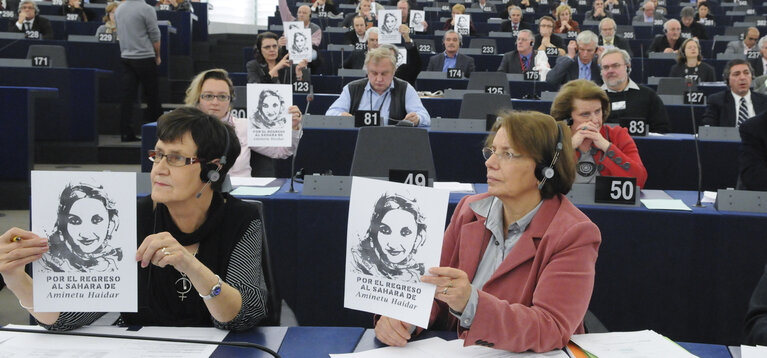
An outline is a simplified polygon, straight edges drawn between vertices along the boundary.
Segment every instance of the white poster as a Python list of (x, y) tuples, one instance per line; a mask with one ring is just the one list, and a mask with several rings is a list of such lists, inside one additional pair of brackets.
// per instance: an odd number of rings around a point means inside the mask
[(136, 173), (97, 172), (33, 171), (31, 176), (31, 189), (32, 193), (31, 212), (32, 231), (49, 239), (49, 252), (33, 263), (34, 307), (37, 312), (137, 312), (137, 265), (134, 258), (137, 248), (136, 215)]
[(399, 31), (400, 24), (402, 23), (401, 19), (402, 15), (401, 10), (382, 10), (378, 12), (377, 20), (378, 18), (379, 37), (378, 44), (384, 44), (388, 43), (393, 44), (397, 44), (401, 43), (401, 35)]
[(459, 14), (455, 15), (454, 28), (455, 31), (464, 36), (470, 35), (470, 15), (466, 14)]
[(407, 49), (398, 47), (397, 50), (397, 60), (396, 67), (400, 67), (399, 66), (407, 63)]
[(425, 18), (425, 11), (421, 10), (410, 10), (410, 27), (416, 32), (425, 32), (424, 26)]
[(353, 177), (349, 211), (347, 239), (344, 307), (384, 315), (422, 327), (427, 327), (435, 292), (435, 285), (420, 282), (420, 277), (427, 274), (429, 268), (439, 266), (446, 217), (449, 192), (437, 189), (357, 177)]
[(293, 64), (297, 64), (303, 60), (307, 60), (307, 62), (311, 62), (312, 58), (312, 50), (311, 43), (312, 45), (311, 29), (307, 28), (302, 28), (300, 29), (290, 29), (286, 31), (287, 43), (289, 58)]
[(291, 146), (292, 117), (287, 110), (292, 106), (292, 87), (288, 84), (247, 84), (248, 141), (248, 146), (285, 147)]

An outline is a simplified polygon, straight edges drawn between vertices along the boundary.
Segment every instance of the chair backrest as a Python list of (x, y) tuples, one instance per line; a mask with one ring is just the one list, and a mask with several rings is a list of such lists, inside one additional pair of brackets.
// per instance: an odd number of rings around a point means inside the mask
[(675, 60), (677, 56), (678, 55), (674, 53), (654, 52), (649, 52), (648, 57), (648, 58), (653, 59), (668, 59)]
[(338, 76), (347, 77), (355, 77), (359, 78), (366, 77), (367, 75), (365, 71), (361, 69), (349, 69), (339, 68), (338, 71)]
[(502, 72), (478, 72), (476, 71), (471, 73), (467, 87), (467, 89), (474, 90), (485, 90), (486, 86), (499, 86), (503, 87), (505, 96), (509, 98), (509, 84), (507, 80), (506, 73)]
[(466, 93), (463, 98), (460, 110), (459, 118), (468, 119), (486, 119), (488, 114), (496, 114), (501, 110), (505, 109), (512, 110), (512, 104), (509, 94)]
[(727, 61), (734, 59), (746, 59), (746, 55), (741, 53), (717, 53), (716, 55), (716, 59), (719, 60), (729, 60)]
[(328, 44), (327, 46), (327, 50), (330, 51), (339, 51), (342, 49), (345, 51), (350, 52), (354, 51), (354, 45), (348, 44)]
[[(497, 43), (496, 39), (490, 38), (472, 38), (469, 45), (470, 48), (477, 48), (481, 50), (481, 54), (497, 54)], [(492, 52), (484, 50), (489, 48), (492, 47)]]
[(658, 83), (657, 94), (662, 95), (679, 95), (683, 94), (687, 90), (686, 81), (684, 78), (678, 77), (680, 78), (659, 78)]
[(30, 45), (28, 49), (27, 56), (28, 59), (31, 59), (35, 57), (42, 56), (48, 57), (50, 62), (50, 67), (68, 68), (68, 65), (65, 46), (57, 45)]
[(262, 326), (279, 326), (282, 306), (282, 301), (273, 272), (272, 268), (268, 242), (267, 238), (263, 207), (263, 203), (261, 201), (246, 199), (245, 201), (253, 204), (258, 210), (261, 222), (262, 244), (261, 266), (268, 292), (267, 303), (267, 317), (258, 324)]
[(390, 127), (362, 127), (359, 131), (350, 172), (352, 176), (359, 176), (389, 178), (389, 169), (414, 170), (427, 170), (430, 180), (436, 178), (435, 166), (427, 130), (420, 128)]

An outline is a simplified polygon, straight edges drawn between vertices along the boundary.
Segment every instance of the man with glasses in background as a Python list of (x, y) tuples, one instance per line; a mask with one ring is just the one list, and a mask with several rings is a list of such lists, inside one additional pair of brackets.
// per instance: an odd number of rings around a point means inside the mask
[(575, 41), (571, 41), (568, 45), (568, 52), (566, 56), (561, 56), (557, 59), (556, 64), (546, 76), (546, 82), (555, 85), (561, 85), (576, 79), (584, 79), (591, 80), (600, 86), (603, 82), (599, 75), (600, 71), (597, 61), (598, 57), (602, 50), (598, 46), (598, 36), (589, 30), (586, 30), (578, 34)]
[(600, 21), (599, 26), (600, 37), (599, 38), (599, 45), (606, 49), (613, 48), (613, 47), (622, 49), (628, 52), (630, 56), (634, 56), (630, 48), (628, 41), (622, 37), (616, 34), (617, 24), (612, 18), (605, 18)]
[(759, 50), (756, 46), (760, 35), (759, 30), (755, 27), (749, 27), (745, 33), (742, 41), (738, 40), (730, 41), (727, 46), (724, 53), (739, 54), (747, 55), (750, 52), (758, 52)]

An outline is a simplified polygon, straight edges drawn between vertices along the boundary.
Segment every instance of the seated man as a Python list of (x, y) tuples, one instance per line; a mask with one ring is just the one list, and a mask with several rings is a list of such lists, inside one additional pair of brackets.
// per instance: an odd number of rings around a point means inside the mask
[(346, 60), (345, 58), (343, 65), (343, 68), (350, 69), (362, 69), (365, 62), (365, 57), (368, 51), (374, 49), (378, 48), (378, 27), (370, 27), (365, 33), (365, 40), (367, 44), (365, 49), (357, 50), (353, 51)]
[(650, 0), (647, 0), (644, 4), (642, 8), (642, 13), (635, 16), (632, 21), (634, 23), (653, 23), (657, 20), (661, 20), (665, 22), (666, 18), (659, 12), (656, 11), (656, 6), (654, 2)]
[(552, 34), (553, 32), (555, 21), (551, 16), (542, 16), (539, 21), (539, 34), (535, 36), (535, 43), (534, 47), (539, 51), (546, 51), (546, 48), (552, 47), (557, 48), (557, 52), (559, 56), (563, 56), (565, 53), (564, 46), (564, 42), (561, 37)]
[(600, 36), (599, 41), (599, 45), (607, 49), (615, 47), (622, 49), (628, 52), (631, 57), (633, 55), (627, 40), (616, 34), (616, 30), (617, 26), (615, 21), (611, 18), (606, 18), (600, 21), (599, 26)]
[(475, 68), (474, 58), (459, 53), (459, 50), (462, 43), (462, 36), (454, 30), (447, 30), (443, 37), (443, 43), (446, 50), (441, 54), (437, 54), (431, 57), (426, 71), (436, 71), (447, 72), (448, 69), (453, 68), (461, 69), (464, 77), (469, 77)]
[[(396, 2), (397, 8), (401, 10), (402, 15), (401, 20), (403, 24), (410, 26), (410, 12), (409, 14), (410, 7), (410, 3), (406, 0), (400, 0)], [(424, 21), (420, 22), (423, 27), (423, 32), (426, 32), (428, 29), (428, 22)]]
[(732, 59), (726, 64), (723, 76), (728, 86), (726, 90), (710, 95), (707, 100), (708, 105), (701, 121), (701, 125), (739, 127), (743, 122), (767, 109), (767, 95), (750, 91), (753, 71), (748, 61), (744, 59)]
[(305, 28), (311, 29), (312, 41), (312, 46), (320, 46), (322, 38), (322, 31), (318, 25), (310, 22), (312, 11), (310, 7), (306, 5), (303, 5), (298, 8), (296, 18), (291, 14), (286, 0), (279, 0), (279, 12), (283, 22), (290, 21), (299, 21), (303, 22)]
[(760, 35), (759, 30), (755, 27), (749, 27), (745, 33), (742, 41), (740, 40), (731, 41), (728, 43), (724, 53), (739, 54), (746, 54), (752, 51), (757, 51), (759, 50), (756, 46), (758, 40)]
[(599, 65), (597, 61), (599, 53), (598, 46), (598, 36), (589, 30), (586, 30), (577, 35), (575, 42), (571, 40), (568, 46), (568, 55), (557, 58), (556, 64), (551, 70), (546, 77), (546, 82), (555, 85), (561, 85), (575, 79), (584, 79), (591, 80), (600, 85), (602, 84)]
[(657, 35), (647, 50), (648, 54), (652, 52), (675, 53), (677, 52), (683, 41), (681, 38), (681, 25), (679, 21), (675, 19), (672, 19), (665, 22), (663, 26), (665, 35)]
[(651, 132), (660, 133), (667, 133), (670, 129), (668, 117), (663, 102), (652, 89), (635, 83), (628, 75), (630, 68), (630, 58), (627, 52), (616, 48), (603, 51), (600, 59), (603, 82), (602, 87), (607, 93), (611, 103), (611, 111), (607, 123), (620, 123), (621, 117), (636, 117), (645, 119)]
[(39, 9), (34, 0), (23, 0), (19, 5), (19, 15), (16, 22), (10, 21), (8, 23), (8, 32), (26, 33), (28, 38), (34, 38), (50, 40), (53, 39), (53, 30), (49, 21), (45, 18), (39, 16)]
[(754, 76), (757, 77), (767, 74), (767, 36), (763, 36), (758, 42), (757, 47), (761, 55), (756, 58), (750, 60), (753, 71)]
[(681, 10), (680, 15), (681, 20), (682, 24), (681, 28), (682, 34), (682, 38), (686, 39), (691, 37), (700, 40), (707, 40), (708, 36), (704, 26), (698, 22), (695, 22), (694, 19), (695, 12), (694, 8), (690, 6), (686, 6)]
[(522, 21), (523, 19), (522, 9), (510, 2), (508, 8), (508, 12), (509, 14), (508, 19), (503, 21), (500, 26), (500, 31), (505, 32), (510, 32), (513, 34), (519, 33), (517, 32), (524, 29), (531, 29), (530, 24)]
[(366, 24), (364, 18), (361, 16), (355, 16), (353, 22), (353, 29), (347, 32), (344, 36), (344, 43), (354, 45), (356, 50), (365, 50), (367, 46), (365, 37), (366, 33)]
[(537, 51), (533, 51), (533, 45), (534, 43), (532, 31), (526, 29), (519, 31), (516, 41), (516, 50), (505, 53), (501, 63), (497, 71), (516, 74), (521, 74), (530, 71), (535, 65), (534, 61), (536, 56)]
[(344, 87), (339, 97), (327, 110), (326, 115), (339, 116), (351, 116), (358, 110), (378, 110), (383, 125), (393, 124), (402, 120), (411, 122), (416, 126), (426, 127), (430, 125), (430, 115), (423, 105), (414, 88), (406, 82), (394, 77), (396, 58), (392, 51), (386, 48), (376, 48), (368, 51), (366, 58), (367, 78), (352, 81)]
[[(742, 143), (740, 148), (739, 161), (739, 184), (738, 189), (760, 191), (767, 191), (767, 111), (762, 113), (744, 122), (739, 128), (740, 135)], [(755, 314), (753, 304), (753, 297), (746, 320), (747, 327), (752, 324), (750, 322)], [(764, 345), (767, 340), (767, 336), (762, 335), (756, 343)], [(766, 326), (763, 322), (759, 329), (763, 335)], [(760, 315), (764, 316), (764, 309), (762, 306)], [(752, 335), (750, 340), (756, 340), (755, 336)]]

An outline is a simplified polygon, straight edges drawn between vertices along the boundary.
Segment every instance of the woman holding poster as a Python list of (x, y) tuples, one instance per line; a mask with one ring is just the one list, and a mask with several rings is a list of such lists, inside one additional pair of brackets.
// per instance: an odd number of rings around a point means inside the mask
[[(440, 267), (431, 267), (421, 281), (436, 284), (435, 299), (428, 328), (439, 330), (457, 330), (465, 345), (478, 344), (515, 352), (532, 351), (543, 352), (564, 347), (573, 334), (584, 332), (583, 319), (589, 304), (594, 282), (595, 266), (601, 236), (597, 227), (564, 196), (570, 189), (575, 177), (575, 163), (569, 128), (563, 123), (555, 122), (552, 117), (538, 112), (511, 112), (504, 115), (494, 126), (483, 150), (487, 169), (488, 193), (464, 197), (456, 208), (444, 238)], [(402, 346), (411, 338), (412, 328), (409, 324), (387, 317), (381, 317), (376, 323), (376, 337), (386, 344)]]
[[(152, 195), (138, 199), (137, 208), (137, 252), (125, 254), (138, 264), (138, 291), (120, 292), (125, 295), (138, 295), (138, 312), (122, 312), (117, 324), (137, 326), (213, 326), (221, 329), (240, 330), (252, 328), (266, 316), (267, 290), (261, 264), (261, 251), (263, 226), (258, 208), (220, 191), (223, 179), (241, 150), (232, 127), (192, 107), (183, 107), (159, 117), (157, 133), (158, 141), (148, 155), (153, 164), (151, 173)], [(37, 319), (38, 323), (51, 330), (67, 330), (90, 324), (104, 314), (94, 312), (36, 312), (33, 305), (33, 280), (24, 270), (24, 265), (40, 258), (53, 246), (48, 239), (14, 227), (0, 236), (0, 273), (23, 307)]]

